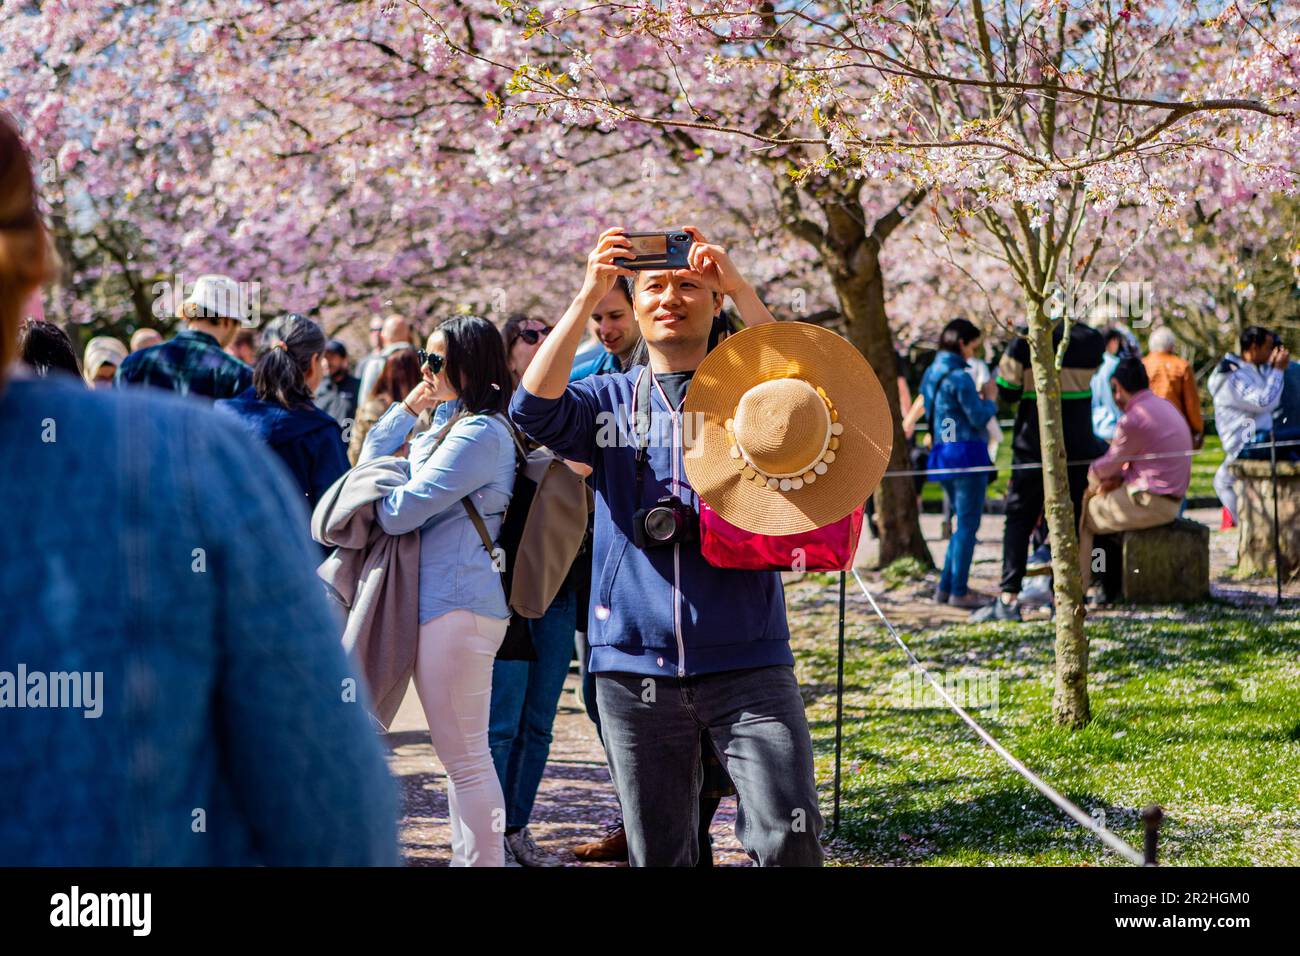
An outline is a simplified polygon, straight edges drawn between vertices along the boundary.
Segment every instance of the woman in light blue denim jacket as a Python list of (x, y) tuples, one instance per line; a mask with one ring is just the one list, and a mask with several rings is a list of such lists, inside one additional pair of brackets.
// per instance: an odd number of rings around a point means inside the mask
[(469, 499), (496, 540), (513, 490), (516, 464), (516, 440), (505, 416), (511, 381), (500, 335), (490, 322), (473, 316), (452, 318), (435, 329), (421, 358), (424, 381), (403, 401), (394, 404), (368, 433), (358, 463), (399, 451), (422, 410), (441, 400), (432, 428), (411, 441), (411, 479), (376, 504), (378, 524), (390, 535), (421, 530), (419, 639), (415, 671), (416, 688), (429, 724), (433, 747), (447, 771), (453, 866), (503, 866), (504, 798), (487, 743), (493, 662), (506, 634), (509, 617), (499, 562), (489, 553), (461, 501)]
[(23, 302), (54, 271), (29, 165), (14, 125), (0, 112), (0, 494), (5, 504), (0, 556), (0, 866), (396, 865), (397, 793), (363, 706), (345, 692), (354, 678), (338, 640), (340, 626), (313, 571), (319, 557), (300, 530), (308, 520), (303, 499), (269, 451), (250, 444), (241, 429), (200, 404), (154, 390), (91, 392), (70, 376), (38, 377), (16, 362), (16, 335)]
[(951, 320), (942, 331), (937, 354), (922, 379), (920, 389), (931, 426), (933, 443), (926, 467), (939, 473), (937, 478), (951, 502), (958, 523), (949, 542), (935, 599), (937, 603), (969, 608), (987, 603), (989, 597), (968, 589), (968, 580), (992, 464), (988, 456), (986, 426), (996, 413), (996, 385), (986, 382), (984, 394), (977, 392), (966, 361), (976, 355), (981, 341), (981, 330), (968, 320), (961, 318)]

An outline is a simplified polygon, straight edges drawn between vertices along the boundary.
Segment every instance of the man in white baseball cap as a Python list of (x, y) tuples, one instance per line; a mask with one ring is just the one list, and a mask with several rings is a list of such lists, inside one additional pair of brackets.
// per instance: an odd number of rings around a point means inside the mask
[(252, 368), (224, 351), (250, 316), (248, 297), (244, 287), (228, 276), (204, 275), (199, 277), (179, 310), (179, 315), (186, 327), (170, 341), (131, 354), (118, 368), (116, 385), (148, 385), (187, 394), (199, 395), (211, 400), (232, 398), (252, 386)]

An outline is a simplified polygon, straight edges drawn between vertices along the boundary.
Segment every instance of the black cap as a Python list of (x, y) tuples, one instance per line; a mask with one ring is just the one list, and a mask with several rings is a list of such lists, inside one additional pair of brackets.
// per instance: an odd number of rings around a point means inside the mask
[(325, 352), (339, 355), (346, 358), (347, 356), (347, 350), (345, 345), (341, 340), (335, 339), (330, 339), (325, 348)]

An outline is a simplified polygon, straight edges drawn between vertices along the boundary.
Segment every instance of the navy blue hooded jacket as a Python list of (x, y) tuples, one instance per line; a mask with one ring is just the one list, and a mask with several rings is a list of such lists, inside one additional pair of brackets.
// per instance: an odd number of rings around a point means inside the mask
[(219, 412), (235, 416), (249, 431), (267, 444), (287, 467), (297, 486), (308, 501), (309, 510), (313, 509), (322, 495), (350, 466), (338, 423), (330, 415), (313, 405), (304, 405), (289, 409), (276, 403), (258, 399), (254, 388), (248, 388), (234, 398), (215, 402), (214, 406)]
[(780, 573), (718, 569), (704, 562), (698, 541), (642, 550), (633, 543), (633, 513), (672, 493), (675, 477), (682, 502), (698, 511), (698, 501), (684, 472), (680, 413), (671, 410), (660, 387), (651, 388), (651, 433), (641, 495), (637, 498), (633, 403), (636, 378), (651, 371), (642, 365), (626, 371), (590, 377), (570, 384), (560, 399), (541, 399), (520, 386), (511, 400), (511, 417), (524, 432), (562, 457), (593, 466), (596, 507), (593, 539), (593, 580), (589, 618), (590, 670), (676, 677), (773, 665), (793, 665)]

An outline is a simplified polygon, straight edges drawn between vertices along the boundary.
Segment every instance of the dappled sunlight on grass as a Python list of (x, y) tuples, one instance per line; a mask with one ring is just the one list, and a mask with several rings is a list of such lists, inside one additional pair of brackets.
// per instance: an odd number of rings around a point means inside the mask
[[(1092, 724), (1077, 733), (1053, 727), (1050, 718), (1053, 658), (1051, 624), (952, 625), (903, 635), (928, 669), (962, 691), (979, 686), (983, 694), (962, 702), (1001, 743), (1065, 795), (1134, 845), (1141, 847), (1140, 807), (1154, 801), (1167, 811), (1160, 859), (1167, 864), (1300, 864), (1300, 614), (1205, 605), (1174, 612), (1158, 610), (1090, 620)], [(1121, 862), (1020, 778), (940, 701), (912, 679), (904, 655), (861, 597), (849, 592), (841, 830), (834, 844), (837, 858), (850, 863), (966, 865), (1053, 864), (1115, 865)], [(810, 579), (786, 589), (800, 678), (805, 691), (828, 821), (833, 776), (837, 602), (835, 588)]]

